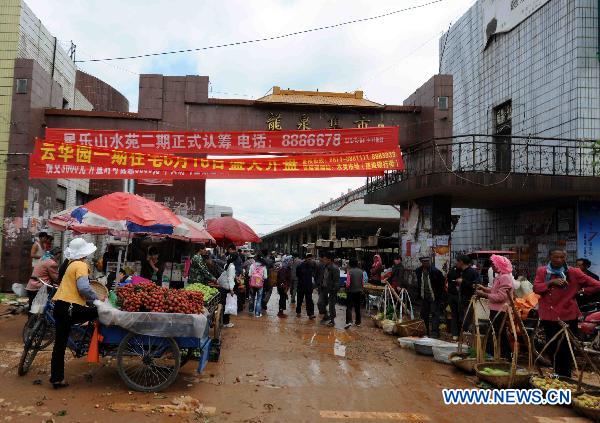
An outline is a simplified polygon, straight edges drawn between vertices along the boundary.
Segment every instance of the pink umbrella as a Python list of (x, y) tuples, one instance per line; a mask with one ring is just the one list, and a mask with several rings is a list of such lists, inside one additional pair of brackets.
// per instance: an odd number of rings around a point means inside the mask
[(181, 220), (182, 224), (175, 227), (173, 235), (170, 236), (176, 239), (180, 239), (193, 242), (206, 242), (215, 243), (215, 240), (204, 227), (201, 223), (196, 222), (186, 217), (179, 215), (176, 216)]

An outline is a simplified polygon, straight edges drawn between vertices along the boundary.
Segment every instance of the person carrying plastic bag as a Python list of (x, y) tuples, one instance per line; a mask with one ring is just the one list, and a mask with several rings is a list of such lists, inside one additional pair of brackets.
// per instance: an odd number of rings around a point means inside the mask
[(224, 317), (223, 319), (224, 327), (231, 328), (235, 325), (230, 322), (230, 315), (237, 315), (237, 297), (233, 292), (235, 285), (236, 272), (235, 263), (238, 257), (238, 253), (231, 253), (228, 257), (225, 269), (218, 279), (220, 298), (220, 302), (224, 308)]

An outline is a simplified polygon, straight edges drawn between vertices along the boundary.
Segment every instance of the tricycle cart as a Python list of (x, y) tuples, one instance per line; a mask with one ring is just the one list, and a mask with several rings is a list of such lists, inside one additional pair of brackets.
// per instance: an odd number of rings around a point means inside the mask
[[(211, 343), (211, 339), (207, 336), (201, 338), (189, 337), (162, 337), (136, 334), (117, 326), (108, 326), (100, 325), (100, 333), (103, 337), (100, 349), (100, 354), (116, 357), (118, 373), (129, 388), (138, 391), (147, 392), (162, 391), (174, 382), (181, 366), (185, 363), (181, 351), (191, 351), (199, 353), (197, 372), (201, 373), (206, 365)], [(205, 330), (208, 336), (208, 324)]]
[[(176, 378), (180, 368), (192, 354), (199, 359), (197, 371), (202, 373), (208, 361), (212, 340), (209, 335), (211, 321), (214, 330), (220, 335), (220, 324), (219, 306), (209, 306), (216, 309), (206, 315), (155, 313), (133, 313), (117, 310), (109, 304), (96, 301), (100, 321), (98, 325), (100, 340), (98, 344), (99, 355), (116, 357), (118, 373), (130, 389), (146, 392), (160, 391), (168, 387)], [(46, 330), (54, 325), (52, 296), (50, 294), (43, 315), (39, 318), (25, 341), (24, 348), (18, 368), (18, 374), (22, 376), (28, 372), (42, 345)], [(67, 345), (76, 358), (88, 355), (95, 324), (73, 325)], [(189, 353), (182, 357), (182, 351)]]

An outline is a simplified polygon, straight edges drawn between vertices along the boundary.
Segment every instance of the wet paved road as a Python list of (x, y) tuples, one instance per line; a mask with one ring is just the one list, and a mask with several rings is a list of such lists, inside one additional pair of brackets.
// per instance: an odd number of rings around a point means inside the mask
[[(256, 319), (245, 312), (231, 319), (236, 327), (224, 331), (223, 349), (220, 363), (210, 363), (203, 375), (195, 375), (192, 362), (185, 366), (173, 386), (160, 395), (129, 393), (117, 374), (113, 363), (105, 360), (101, 366), (88, 364), (81, 360), (71, 361), (67, 364), (67, 374), (72, 386), (62, 392), (49, 389), (46, 372), (49, 356), (43, 353), (31, 374), (22, 378), (16, 377), (16, 362), (19, 352), (18, 335), (22, 322), (22, 316), (0, 321), (0, 361), (5, 384), (0, 385), (0, 420), (11, 416), (13, 421), (40, 421), (40, 415), (66, 410), (68, 416), (54, 417), (56, 421), (104, 422), (159, 421), (242, 422), (360, 422), (364, 421), (461, 422), (484, 420), (494, 422), (585, 422), (567, 408), (539, 406), (459, 406), (445, 407), (442, 403), (441, 388), (474, 388), (473, 380), (447, 366), (399, 348), (392, 337), (383, 334), (366, 319), (362, 328), (343, 329), (343, 316), (339, 310), (336, 329), (322, 326), (317, 322), (291, 316), (284, 320), (275, 317), (276, 310), (269, 310), (268, 316)], [(205, 416), (165, 411), (166, 406), (181, 395), (198, 399), (205, 407)], [(31, 384), (37, 378), (44, 380), (41, 386)], [(276, 307), (277, 294), (270, 303)]]

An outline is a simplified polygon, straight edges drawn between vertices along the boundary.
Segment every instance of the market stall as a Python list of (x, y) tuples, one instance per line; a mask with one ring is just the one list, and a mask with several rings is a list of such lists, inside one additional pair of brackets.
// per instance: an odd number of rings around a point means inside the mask
[[(125, 239), (125, 254), (119, 253), (117, 262), (110, 261), (106, 262), (106, 271), (117, 273), (120, 268), (129, 267), (135, 274), (123, 283), (116, 285), (108, 294), (110, 306), (103, 304), (99, 305), (102, 341), (105, 354), (111, 354), (110, 348), (129, 342), (152, 342), (151, 338), (136, 339), (142, 336), (148, 337), (157, 336), (165, 338), (158, 343), (172, 358), (175, 354), (174, 345), (178, 348), (179, 362), (175, 368), (191, 358), (200, 359), (198, 370), (202, 370), (210, 355), (218, 361), (223, 311), (219, 303), (218, 289), (193, 284), (182, 290), (168, 290), (171, 281), (178, 281), (183, 288), (184, 275), (191, 251), (191, 242), (215, 242), (214, 238), (198, 223), (174, 214), (161, 204), (129, 193), (114, 193), (97, 199), (82, 206), (67, 210), (52, 217), (51, 221), (54, 228), (62, 231), (70, 230), (77, 234), (111, 235)], [(142, 257), (132, 254), (140, 245), (142, 251), (147, 251), (147, 243), (164, 243), (171, 255), (171, 261), (165, 262), (162, 270), (166, 275), (162, 281), (152, 282), (139, 277)], [(121, 376), (132, 389), (144, 390), (139, 381), (134, 381), (120, 363), (126, 360), (118, 355)], [(27, 358), (35, 348), (35, 333), (31, 330), (29, 352), (25, 352), (23, 362), (32, 362)], [(152, 385), (153, 389), (163, 388), (169, 385), (177, 374), (175, 370), (173, 379), (163, 380), (160, 385)], [(53, 320), (50, 313), (45, 319), (45, 328), (51, 328)], [(145, 351), (134, 351), (132, 355), (145, 355)], [(195, 328), (194, 333), (186, 334), (190, 327)], [(189, 317), (176, 318), (180, 313)], [(176, 341), (164, 341), (169, 337)], [(165, 320), (170, 325), (164, 326)]]

